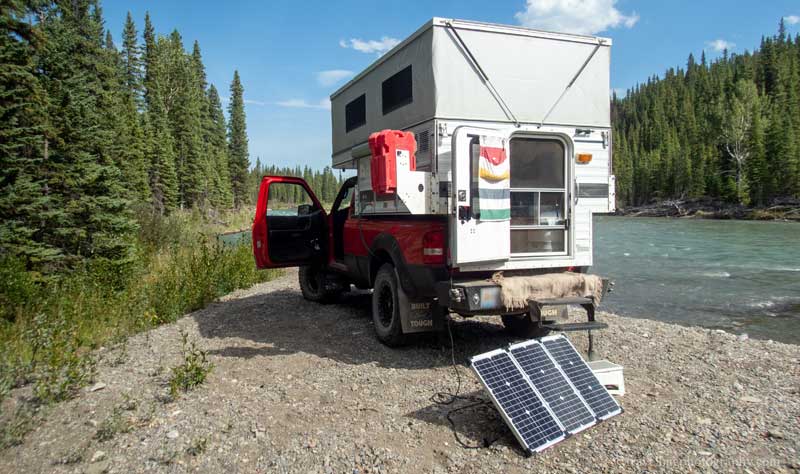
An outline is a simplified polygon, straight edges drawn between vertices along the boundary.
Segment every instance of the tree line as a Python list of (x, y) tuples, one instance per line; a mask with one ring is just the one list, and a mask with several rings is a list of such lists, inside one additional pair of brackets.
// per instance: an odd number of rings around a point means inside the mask
[(141, 207), (162, 215), (181, 208), (216, 208), (239, 207), (249, 201), (249, 164), (242, 83), (237, 71), (233, 74), (226, 120), (219, 91), (208, 82), (198, 42), (188, 53), (177, 29), (166, 36), (155, 32), (149, 14), (145, 16), (141, 37), (130, 13), (125, 21), (122, 42), (118, 47), (105, 27), (99, 0), (7, 0), (0, 3), (0, 183), (0, 254), (22, 258), (30, 269), (48, 270), (67, 268), (90, 258), (119, 263), (132, 259), (132, 235), (136, 227), (133, 210)]
[[(324, 167), (321, 171), (313, 169), (307, 166), (283, 167), (272, 165), (262, 165), (260, 158), (257, 158), (255, 165), (250, 172), (249, 186), (251, 191), (249, 196), (252, 203), (256, 203), (261, 180), (264, 175), (290, 176), (303, 178), (309, 185), (319, 200), (325, 204), (332, 204), (344, 180), (341, 172), (335, 174), (330, 166)], [(276, 194), (269, 197), (270, 202), (291, 203), (296, 203), (304, 201), (300, 188), (296, 186), (276, 187)]]
[(800, 197), (800, 51), (800, 35), (791, 38), (781, 20), (777, 34), (762, 38), (760, 47), (751, 53), (729, 54), (726, 50), (719, 59), (709, 62), (703, 52), (699, 62), (690, 54), (685, 68), (669, 68), (663, 78), (654, 77), (628, 91), (624, 98), (612, 96), (614, 171), (617, 177), (617, 198), (621, 206), (644, 204), (657, 199), (685, 198), (706, 196), (747, 205), (767, 205), (777, 200)]

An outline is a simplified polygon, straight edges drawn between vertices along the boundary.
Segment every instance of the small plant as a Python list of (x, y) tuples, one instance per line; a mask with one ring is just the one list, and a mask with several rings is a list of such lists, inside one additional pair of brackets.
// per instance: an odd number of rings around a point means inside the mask
[(123, 415), (124, 407), (122, 406), (118, 406), (113, 409), (112, 414), (101, 423), (93, 438), (98, 441), (102, 442), (111, 440), (119, 433), (129, 432), (132, 426), (129, 419)]
[(0, 425), (0, 450), (21, 444), (25, 436), (33, 427), (34, 418), (35, 414), (33, 404), (29, 403), (22, 403), (12, 415)]
[(207, 445), (207, 439), (203, 437), (194, 439), (192, 443), (186, 450), (187, 454), (195, 457), (201, 454), (206, 451)]
[(81, 387), (86, 385), (94, 375), (95, 364), (93, 358), (82, 349), (76, 329), (69, 324), (64, 317), (59, 314), (48, 315), (43, 312), (33, 317), (33, 323), (26, 332), (27, 339), (30, 341), (32, 353), (31, 358), (36, 379), (34, 391), (39, 401), (47, 403), (68, 399)]
[(170, 393), (173, 398), (176, 398), (180, 392), (186, 392), (198, 386), (204, 382), (208, 374), (213, 368), (213, 364), (207, 361), (207, 352), (197, 348), (196, 343), (188, 340), (188, 333), (181, 331), (183, 363), (171, 369), (172, 374), (169, 381)]

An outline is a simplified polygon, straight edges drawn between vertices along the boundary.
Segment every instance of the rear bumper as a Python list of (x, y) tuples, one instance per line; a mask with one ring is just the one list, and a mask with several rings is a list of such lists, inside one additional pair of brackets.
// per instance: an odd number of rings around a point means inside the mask
[[(440, 305), (445, 306), (458, 313), (469, 315), (478, 315), (485, 314), (489, 315), (504, 314), (524, 314), (529, 312), (529, 308), (510, 310), (503, 305), (500, 285), (487, 279), (477, 280), (449, 281), (440, 281), (435, 284), (436, 294)], [(603, 279), (603, 295), (607, 294), (609, 286), (608, 280)], [(565, 311), (567, 304), (559, 304)]]
[(458, 313), (471, 315), (488, 314), (519, 314), (528, 312), (524, 309), (510, 312), (502, 305), (501, 287), (492, 281), (484, 280), (470, 280), (468, 281), (441, 281), (436, 284), (436, 292), (440, 305), (445, 306)]

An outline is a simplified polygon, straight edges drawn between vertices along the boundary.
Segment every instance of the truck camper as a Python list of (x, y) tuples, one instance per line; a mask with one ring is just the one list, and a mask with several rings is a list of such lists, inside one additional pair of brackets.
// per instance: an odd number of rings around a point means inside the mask
[[(615, 210), (615, 182), (612, 173), (609, 79), (610, 39), (539, 31), (520, 27), (434, 18), (331, 95), (333, 168), (356, 170), (342, 187), (328, 212), (301, 178), (268, 176), (262, 180), (253, 228), (253, 248), (258, 268), (298, 266), (303, 297), (316, 301), (329, 300), (352, 285), (373, 289), (372, 309), (377, 338), (389, 345), (401, 344), (407, 334), (441, 328), (448, 311), (463, 315), (500, 314), (509, 331), (520, 336), (537, 336), (552, 330), (593, 330), (605, 326), (595, 321), (594, 310), (607, 288), (607, 281), (586, 272), (592, 264), (592, 213), (609, 213)], [(270, 191), (275, 186), (292, 187), (302, 200), (294, 211), (280, 214), (268, 212)], [(567, 305), (580, 305), (588, 311), (587, 323), (563, 323)]]

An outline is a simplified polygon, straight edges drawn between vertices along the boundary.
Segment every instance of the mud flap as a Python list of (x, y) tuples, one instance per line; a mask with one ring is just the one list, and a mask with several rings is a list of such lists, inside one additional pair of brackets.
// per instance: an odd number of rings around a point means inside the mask
[(410, 299), (403, 290), (401, 285), (398, 284), (398, 299), (402, 330), (404, 334), (436, 331), (443, 328), (444, 320), (444, 313), (435, 299), (426, 298), (418, 299)]

